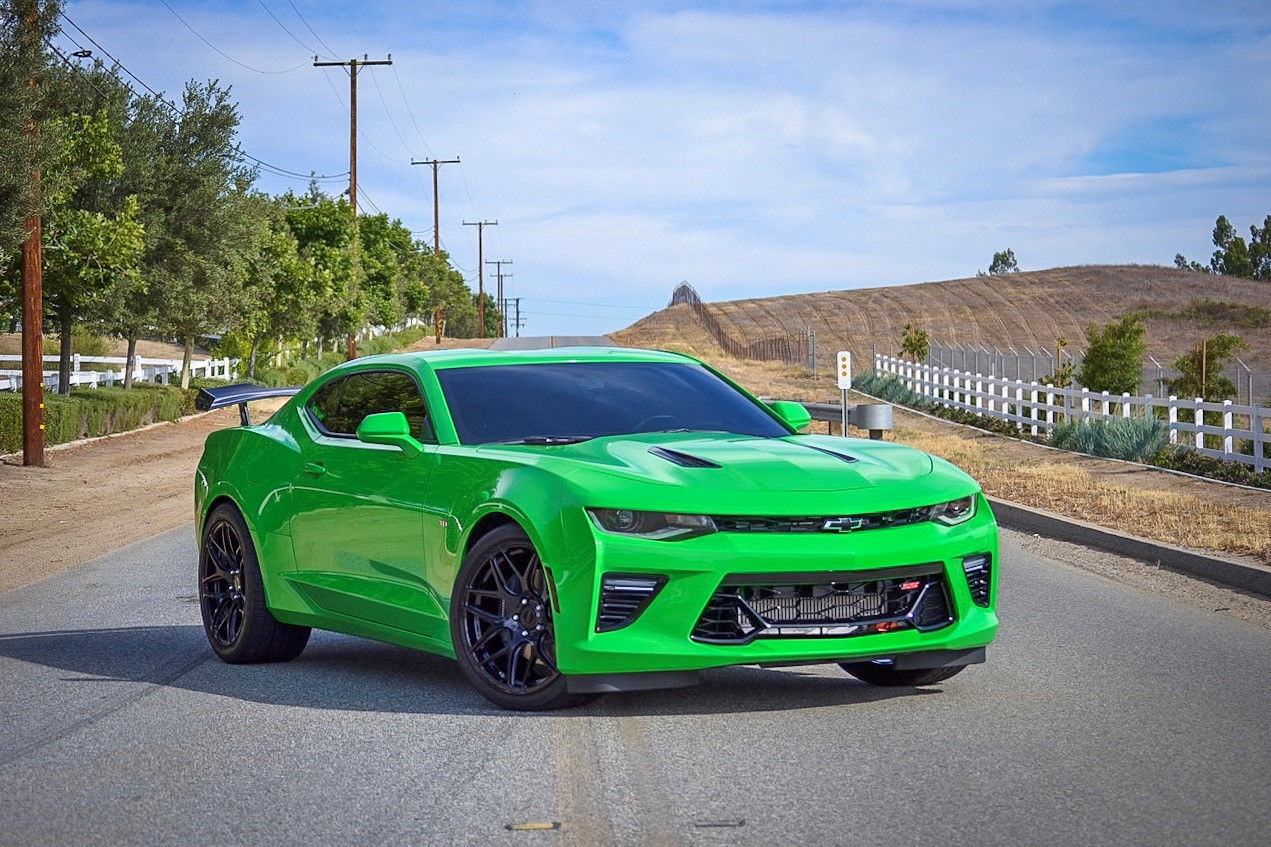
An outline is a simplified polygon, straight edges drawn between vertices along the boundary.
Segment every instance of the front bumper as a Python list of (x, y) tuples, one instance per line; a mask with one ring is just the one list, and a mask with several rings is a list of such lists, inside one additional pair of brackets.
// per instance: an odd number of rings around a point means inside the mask
[[(987, 502), (982, 497), (975, 518), (952, 528), (933, 523), (847, 533), (763, 533), (723, 532), (682, 541), (655, 541), (604, 534), (583, 517), (585, 526), (570, 526), (570, 535), (586, 533), (586, 542), (570, 546), (593, 554), (549, 564), (558, 602), (555, 631), (559, 667), (566, 675), (603, 675), (697, 670), (734, 665), (858, 661), (940, 651), (968, 651), (991, 643), (998, 629), (995, 608), (998, 562), (997, 529)], [(909, 628), (871, 634), (759, 637), (742, 643), (714, 644), (693, 638), (694, 627), (722, 582), (751, 574), (770, 580), (786, 573), (806, 580), (810, 575), (884, 571), (921, 565), (942, 572), (952, 622), (933, 630)], [(597, 632), (597, 613), (604, 574), (664, 576), (666, 582), (634, 621), (617, 630)], [(982, 553), (991, 554), (994, 572), (988, 606), (974, 603), (961, 560)]]

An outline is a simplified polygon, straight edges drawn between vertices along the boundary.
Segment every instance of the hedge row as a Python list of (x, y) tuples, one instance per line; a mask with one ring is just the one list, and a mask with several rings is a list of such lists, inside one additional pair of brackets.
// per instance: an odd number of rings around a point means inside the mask
[[(45, 392), (45, 443), (51, 445), (91, 437), (127, 431), (159, 421), (171, 421), (194, 412), (194, 401), (198, 388), (213, 384), (225, 384), (218, 381), (194, 380), (190, 389), (139, 382), (131, 391), (116, 387), (74, 390), (69, 396)], [(20, 392), (2, 392), (0, 396), (0, 453), (16, 452), (22, 448), (22, 397)]]

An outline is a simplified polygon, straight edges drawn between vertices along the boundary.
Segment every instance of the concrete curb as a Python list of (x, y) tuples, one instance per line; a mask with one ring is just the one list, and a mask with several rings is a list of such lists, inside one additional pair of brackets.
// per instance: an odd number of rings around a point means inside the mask
[(1010, 529), (1036, 534), (1105, 551), (1148, 562), (1154, 562), (1163, 567), (1271, 598), (1271, 567), (1257, 563), (1237, 561), (1124, 534), (1082, 521), (991, 497), (989, 501), (1000, 524)]

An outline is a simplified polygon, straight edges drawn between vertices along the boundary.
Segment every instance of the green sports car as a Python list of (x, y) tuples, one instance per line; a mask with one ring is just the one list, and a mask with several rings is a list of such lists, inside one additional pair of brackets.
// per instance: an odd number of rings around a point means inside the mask
[[(994, 518), (975, 481), (947, 462), (894, 443), (805, 434), (809, 413), (795, 402), (762, 402), (701, 361), (673, 353), (614, 348), (567, 348), (526, 352), (456, 350), (365, 357), (337, 366), (300, 390), (237, 385), (203, 391), (200, 409), (240, 404), (243, 425), (210, 434), (195, 477), (199, 595), (206, 635), (218, 656), (230, 663), (285, 661), (300, 655), (314, 626), (454, 656), (472, 686), (495, 704), (510, 709), (550, 709), (576, 704), (605, 692), (693, 685), (701, 668), (836, 663), (859, 680), (878, 685), (924, 685), (944, 680), (983, 658), (997, 628), (995, 605), (998, 537)], [(251, 425), (246, 403), (278, 395), (294, 395), (264, 423)]]

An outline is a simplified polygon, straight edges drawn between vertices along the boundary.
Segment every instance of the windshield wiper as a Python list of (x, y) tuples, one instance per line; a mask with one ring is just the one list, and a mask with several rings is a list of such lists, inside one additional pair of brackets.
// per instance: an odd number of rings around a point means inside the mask
[(530, 445), (543, 445), (547, 446), (573, 444), (591, 440), (595, 436), (583, 435), (536, 435), (523, 438), (497, 442), (501, 444)]

